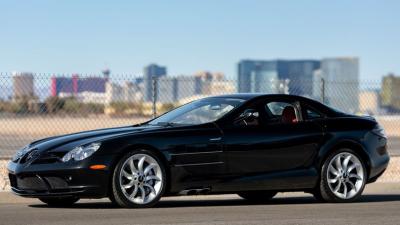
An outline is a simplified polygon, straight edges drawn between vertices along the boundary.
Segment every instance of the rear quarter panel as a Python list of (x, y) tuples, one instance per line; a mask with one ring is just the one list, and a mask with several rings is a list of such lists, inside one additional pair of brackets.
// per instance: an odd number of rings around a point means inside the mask
[[(353, 145), (362, 150), (364, 154), (368, 155), (367, 146), (368, 142), (367, 137), (370, 132), (377, 124), (377, 122), (371, 119), (359, 117), (353, 116), (355, 117), (329, 118), (319, 121), (324, 130), (324, 137), (323, 144), (320, 149), (318, 156), (316, 165), (321, 167), (325, 159), (332, 151), (337, 149), (343, 146), (351, 146)], [(370, 162), (369, 158), (367, 163), (371, 163)]]

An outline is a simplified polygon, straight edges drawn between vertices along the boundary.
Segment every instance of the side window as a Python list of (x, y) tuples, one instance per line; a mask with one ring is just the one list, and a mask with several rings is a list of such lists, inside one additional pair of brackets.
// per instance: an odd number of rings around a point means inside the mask
[(305, 110), (306, 119), (310, 119), (309, 120), (321, 118), (323, 117), (322, 114), (308, 107), (306, 107)]
[(281, 116), (283, 111), (285, 107), (289, 106), (293, 106), (292, 104), (284, 102), (270, 102), (266, 104), (267, 111), (268, 109), (272, 115), (277, 116)]
[(292, 103), (281, 101), (272, 101), (274, 102), (270, 102), (265, 105), (266, 117), (267, 115), (266, 122), (269, 124), (286, 123), (284, 124), (291, 123), (296, 123), (302, 120), (296, 103)]
[(241, 127), (248, 126), (258, 126), (259, 124), (259, 113), (257, 110), (250, 108), (249, 108), (245, 110), (234, 120), (234, 124), (237, 126), (243, 126)]

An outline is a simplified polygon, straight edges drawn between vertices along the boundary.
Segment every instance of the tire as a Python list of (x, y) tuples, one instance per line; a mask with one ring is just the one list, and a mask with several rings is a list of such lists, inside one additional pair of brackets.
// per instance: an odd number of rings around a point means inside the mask
[(322, 197), (321, 192), (319, 188), (318, 186), (318, 188), (312, 191), (311, 193), (318, 203), (319, 202), (326, 202), (324, 198)]
[(156, 204), (162, 196), (164, 194), (167, 182), (165, 169), (162, 162), (153, 152), (146, 150), (135, 150), (125, 155), (118, 163), (114, 170), (112, 180), (112, 192), (110, 197), (111, 201), (121, 207), (128, 208), (145, 208), (150, 207)]
[(77, 197), (44, 197), (38, 199), (43, 202), (50, 206), (59, 207), (66, 207), (71, 206), (79, 200), (79, 198)]
[(256, 202), (266, 202), (271, 200), (277, 193), (276, 191), (243, 191), (245, 192), (241, 192), (237, 193), (239, 196), (247, 200), (247, 201)]
[(343, 203), (352, 202), (358, 199), (361, 195), (364, 189), (367, 179), (366, 162), (352, 149), (343, 148), (336, 151), (329, 155), (329, 156), (325, 161), (321, 169), (319, 188), (320, 196), (322, 199), (328, 202), (339, 203)]

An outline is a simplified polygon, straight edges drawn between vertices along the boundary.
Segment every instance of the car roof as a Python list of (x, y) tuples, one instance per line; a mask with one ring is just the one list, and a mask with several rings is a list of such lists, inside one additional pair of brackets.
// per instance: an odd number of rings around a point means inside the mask
[(211, 97), (224, 98), (236, 98), (246, 100), (250, 100), (255, 98), (264, 97), (273, 97), (277, 98), (281, 97), (284, 98), (303, 99), (307, 99), (307, 98), (295, 95), (279, 94), (273, 94), (255, 93), (236, 93), (234, 94), (229, 94), (213, 96)]
[(325, 114), (331, 116), (343, 115), (343, 113), (336, 110), (334, 110), (326, 105), (316, 100), (302, 96), (285, 94), (274, 94), (254, 93), (238, 93), (234, 94), (229, 94), (210, 97), (213, 98), (232, 98), (241, 99), (246, 101), (250, 101), (250, 100), (263, 98), (280, 99), (289, 99), (295, 101), (300, 101), (309, 105), (310, 105)]

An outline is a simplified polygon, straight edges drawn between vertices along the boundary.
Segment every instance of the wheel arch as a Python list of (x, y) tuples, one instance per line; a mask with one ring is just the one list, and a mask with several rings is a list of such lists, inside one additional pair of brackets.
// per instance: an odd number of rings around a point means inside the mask
[(345, 139), (338, 142), (330, 146), (325, 148), (321, 153), (319, 157), (318, 166), (318, 171), (320, 171), (324, 163), (331, 153), (339, 149), (347, 148), (352, 150), (356, 152), (366, 164), (367, 178), (369, 177), (371, 166), (371, 162), (370, 158), (362, 144), (354, 140), (349, 139)]

